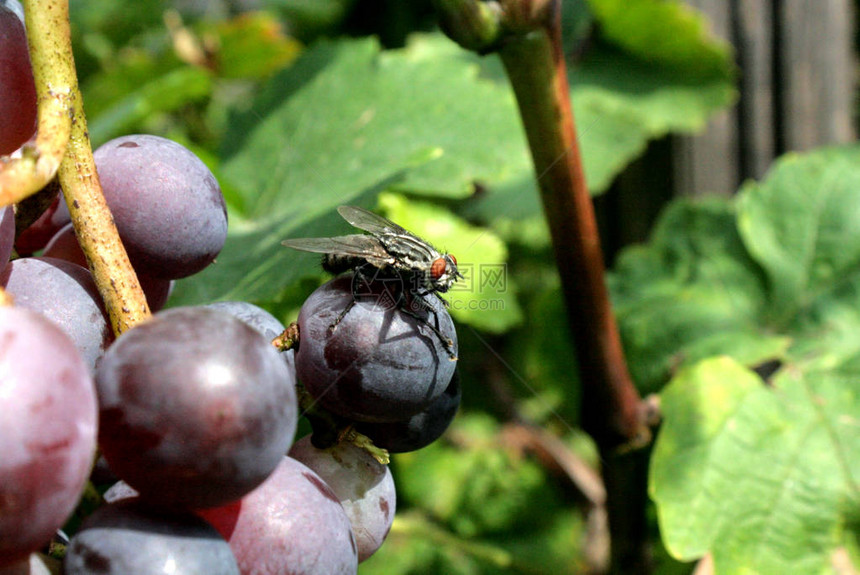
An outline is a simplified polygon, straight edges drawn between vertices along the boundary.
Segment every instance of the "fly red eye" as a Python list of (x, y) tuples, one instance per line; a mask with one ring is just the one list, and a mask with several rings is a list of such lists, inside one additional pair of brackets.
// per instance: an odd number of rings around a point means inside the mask
[(457, 265), (457, 261), (456, 257), (452, 254), (448, 254), (448, 256), (451, 261), (455, 266)]
[(447, 263), (445, 259), (440, 257), (434, 260), (431, 265), (430, 271), (430, 275), (433, 280), (437, 280), (442, 277), (445, 273), (447, 268)]

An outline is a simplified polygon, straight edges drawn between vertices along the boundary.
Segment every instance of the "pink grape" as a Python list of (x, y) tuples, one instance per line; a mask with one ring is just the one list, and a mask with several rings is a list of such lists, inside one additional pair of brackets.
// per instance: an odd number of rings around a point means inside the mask
[(283, 573), (293, 575), (344, 575), (355, 574), (357, 570), (357, 549), (348, 518), (332, 489), (314, 472), (303, 464), (285, 456), (274, 473), (259, 487), (237, 502), (223, 507), (198, 511), (228, 540), (243, 575), (263, 573)]
[(18, 561), (45, 544), (73, 511), (89, 474), (95, 451), (97, 406), (94, 384), (88, 368), (70, 338), (49, 320), (30, 310), (13, 307), (0, 307), (0, 435), (0, 566)]
[(360, 562), (370, 557), (382, 544), (390, 529), (395, 514), (396, 502), (395, 486), (389, 467), (378, 462), (366, 451), (346, 441), (324, 450), (314, 448), (308, 435), (293, 444), (289, 456), (303, 463), (318, 474), (334, 492), (349, 518), (356, 540)]
[(103, 304), (89, 270), (66, 261), (52, 258), (34, 258), (20, 258), (8, 264), (0, 274), (0, 284), (14, 298), (16, 305), (39, 312), (59, 326), (71, 337), (87, 364), (93, 369), (107, 347), (114, 339)]

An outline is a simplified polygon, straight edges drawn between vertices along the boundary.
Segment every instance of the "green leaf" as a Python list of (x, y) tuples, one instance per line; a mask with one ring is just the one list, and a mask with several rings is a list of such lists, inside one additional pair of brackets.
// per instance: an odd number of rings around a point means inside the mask
[(603, 34), (614, 43), (642, 60), (659, 63), (689, 75), (700, 77), (719, 77), (730, 78), (733, 73), (730, 44), (708, 33), (706, 19), (689, 6), (677, 0), (587, 0), (596, 20), (600, 23)]
[(195, 303), (237, 299), (254, 302), (279, 302), (289, 291), (290, 286), (309, 276), (322, 274), (319, 255), (293, 251), (280, 244), (286, 238), (335, 236), (353, 232), (334, 210), (337, 205), (348, 203), (370, 207), (374, 197), (388, 185), (389, 179), (369, 184), (367, 189), (353, 197), (321, 199), (319, 209), (306, 208), (276, 221), (231, 220), (227, 243), (213, 264), (198, 274), (177, 282), (170, 301), (172, 305), (191, 305)]
[(408, 200), (403, 196), (392, 194), (381, 194), (378, 202), (389, 218), (421, 237), (455, 255), (458, 262), (458, 267), (464, 278), (455, 284), (444, 297), (449, 302), (451, 315), (459, 321), (469, 324), (484, 331), (496, 333), (505, 331), (522, 321), (522, 312), (516, 299), (514, 286), (507, 272), (507, 247), (491, 230), (472, 226), (455, 216), (449, 211), (431, 204)]
[(770, 318), (777, 326), (783, 326), (812, 305), (816, 299), (839, 287), (860, 271), (860, 190), (860, 146), (825, 149), (802, 155), (789, 153), (775, 165), (764, 182), (747, 184), (741, 191), (738, 203), (740, 233), (750, 253), (766, 272), (769, 280)]
[[(661, 137), (670, 132), (695, 133), (704, 128), (711, 114), (733, 102), (736, 94), (732, 81), (725, 74), (715, 73), (693, 77), (682, 70), (652, 62), (645, 62), (610, 47), (597, 47), (578, 67), (573, 67), (570, 76), (574, 109), (590, 187), (599, 191), (605, 189), (621, 169), (644, 150), (648, 140)], [(727, 56), (723, 62), (727, 67), (730, 62)], [(670, 35), (665, 29), (661, 34)]]
[(800, 358), (826, 353), (831, 359), (851, 357), (860, 352), (860, 274), (853, 273), (838, 287), (816, 299), (811, 306), (792, 322), (791, 329), (794, 334), (794, 343), (791, 350), (792, 356)]
[(649, 245), (624, 250), (609, 281), (626, 351), (635, 380), (645, 390), (654, 390), (678, 367), (714, 354), (726, 354), (751, 367), (766, 360), (828, 355), (834, 360), (855, 355), (860, 347), (860, 234), (855, 223), (860, 215), (860, 146), (823, 149), (803, 155), (791, 154), (778, 161), (764, 182), (747, 184), (736, 200), (676, 201), (661, 215)]
[[(267, 215), (273, 208), (307, 198), (314, 204), (322, 186), (340, 185), (351, 191), (354, 174), (372, 168), (403, 176), (393, 187), (403, 190), (462, 197), (471, 192), (471, 182), (497, 180), (499, 175), (530, 166), (510, 92), (478, 77), (478, 70), (453, 43), (437, 35), (417, 38), (405, 49), (380, 53), (377, 43), (367, 40), (322, 44), (310, 50), (294, 67), (272, 80), (248, 114), (236, 119), (227, 138), (228, 166), (232, 167), (232, 177), (248, 182), (247, 191), (256, 200), (251, 216)], [(437, 160), (421, 167), (410, 161), (418, 154)], [(492, 140), (493, 146), (480, 145)]]
[[(717, 197), (707, 197), (699, 199), (681, 199), (674, 202), (662, 213), (652, 232), (649, 248), (653, 253), (653, 259), (644, 258), (647, 266), (657, 266), (658, 278), (666, 278), (682, 282), (701, 283), (740, 292), (733, 297), (741, 313), (748, 313), (763, 304), (765, 292), (760, 270), (754, 261), (749, 257), (737, 231), (734, 207), (729, 200)], [(623, 286), (624, 294), (635, 295), (640, 292), (643, 270), (641, 269)], [(637, 263), (628, 259), (639, 260), (643, 257), (636, 250), (621, 256), (619, 268), (624, 271)]]
[(289, 29), (299, 37), (305, 40), (327, 32), (336, 31), (336, 27), (348, 15), (357, 0), (263, 0), (263, 4), (266, 8), (277, 10), (289, 25)]
[(495, 544), (462, 537), (445, 529), (432, 521), (420, 512), (408, 511), (397, 513), (383, 546), (368, 560), (361, 563), (360, 570), (361, 575), (405, 575), (423, 573), (442, 573), (453, 575), (488, 575), (500, 572), (510, 572), (513, 561), (511, 553)]
[(157, 34), (165, 35), (163, 31), (165, 10), (170, 8), (172, 4), (164, 0), (154, 0), (147, 2), (118, 3), (113, 0), (87, 0), (87, 2), (74, 2), (69, 5), (70, 18), (72, 26), (72, 40), (83, 50), (74, 50), (76, 65), (80, 57), (95, 56), (106, 64), (119, 53), (114, 46), (126, 46), (132, 39), (157, 30)]
[(582, 515), (569, 508), (563, 508), (552, 510), (544, 508), (533, 511), (542, 517), (542, 524), (538, 529), (528, 532), (527, 536), (517, 531), (495, 538), (512, 556), (512, 567), (485, 571), (493, 574), (506, 575), (513, 573), (524, 573), (553, 575), (561, 573), (586, 573), (590, 570), (584, 557), (582, 542), (586, 540), (586, 528)]
[(760, 318), (766, 305), (766, 291), (760, 268), (749, 257), (737, 231), (734, 208), (729, 200), (718, 198), (676, 201), (665, 210), (655, 226), (649, 245), (622, 251), (609, 283), (624, 345), (632, 375), (642, 391), (657, 390), (678, 367), (714, 354), (728, 354), (750, 366), (784, 354), (791, 341), (782, 334), (768, 333)]
[(566, 54), (573, 53), (580, 51), (589, 39), (594, 22), (587, 0), (567, 0), (561, 4), (562, 12), (560, 21), (563, 40), (564, 51)]
[(641, 298), (636, 305), (619, 311), (623, 343), (634, 380), (643, 392), (654, 392), (681, 366), (713, 354), (728, 354), (750, 366), (783, 356), (791, 340), (783, 336), (767, 334), (756, 330), (754, 319), (746, 317), (735, 308), (734, 303), (721, 288), (709, 289), (702, 285), (681, 289), (673, 285), (664, 292)]
[(753, 374), (729, 358), (714, 358), (682, 371), (660, 395), (664, 421), (656, 442), (650, 470), (649, 489), (657, 508), (663, 540), (673, 557), (692, 561), (710, 550), (718, 573), (819, 573), (828, 570), (830, 557), (846, 536), (843, 526), (850, 512), (860, 504), (860, 462), (850, 455), (860, 449), (860, 401), (857, 364), (803, 371), (798, 365), (780, 372), (770, 388)]

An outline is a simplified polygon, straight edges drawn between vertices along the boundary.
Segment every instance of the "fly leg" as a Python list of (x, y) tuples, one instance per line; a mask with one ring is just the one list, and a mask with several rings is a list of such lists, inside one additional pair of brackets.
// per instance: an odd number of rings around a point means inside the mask
[(405, 306), (400, 307), (401, 311), (412, 317), (430, 329), (436, 336), (442, 344), (451, 361), (457, 361), (458, 358), (453, 349), (454, 344), (452, 340), (446, 337), (441, 331), (439, 327), (439, 323), (438, 314), (421, 299), (413, 299), (413, 302), (421, 302), (420, 304), (433, 313), (435, 321), (435, 325), (432, 324), (423, 317), (420, 316), (415, 312)]
[(338, 315), (334, 321), (329, 325), (328, 330), (329, 333), (333, 333), (336, 329), (339, 324), (356, 303), (355, 297), (353, 297), (342, 311)]
[(355, 267), (352, 285), (352, 298), (343, 310), (338, 315), (328, 328), (328, 333), (333, 333), (339, 324), (354, 306), (359, 295), (358, 286), (362, 284), (358, 282), (362, 282), (366, 285), (370, 282), (361, 270), (361, 267)]

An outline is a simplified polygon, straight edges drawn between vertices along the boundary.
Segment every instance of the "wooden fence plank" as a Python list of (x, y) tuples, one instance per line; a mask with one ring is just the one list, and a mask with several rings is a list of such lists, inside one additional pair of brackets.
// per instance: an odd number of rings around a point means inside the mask
[(704, 135), (678, 138), (674, 153), (676, 194), (732, 193), (743, 179), (762, 177), (776, 156), (790, 150), (806, 150), (825, 145), (853, 141), (857, 134), (853, 119), (856, 81), (853, 39), (855, 17), (853, 0), (685, 0), (689, 5), (702, 11), (711, 21), (713, 32), (734, 44), (739, 71), (739, 100), (735, 108), (715, 116)]
[(852, 122), (855, 80), (853, 49), (853, 2), (849, 0), (782, 0), (780, 19), (781, 36), (779, 40), (781, 85), (781, 106), (784, 146), (786, 150), (805, 150), (826, 144), (847, 142), (855, 139), (855, 130)]
[(743, 179), (750, 178), (761, 179), (776, 156), (777, 142), (777, 130), (775, 121), (773, 64), (774, 60), (773, 7), (772, 0), (737, 0), (734, 30), (734, 42), (737, 52), (737, 60), (740, 70), (739, 86), (740, 94), (737, 110), (740, 134), (740, 174)]
[[(856, 85), (854, 35), (855, 16), (853, 0), (682, 0), (709, 17), (712, 32), (734, 45), (739, 69), (739, 99), (735, 106), (716, 115), (703, 133), (697, 136), (671, 137), (651, 144), (646, 155), (632, 165), (618, 178), (607, 196), (597, 201), (609, 256), (628, 243), (644, 240), (667, 195), (733, 194), (745, 179), (762, 179), (776, 157), (785, 152), (853, 141), (858, 133), (854, 122)], [(646, 225), (631, 223), (638, 218)]]
[[(730, 194), (736, 189), (740, 181), (738, 120), (735, 109), (721, 111), (712, 118), (703, 134), (677, 138), (673, 149), (676, 193), (682, 195), (695, 195), (707, 193)], [(724, 0), (687, 0), (688, 4), (706, 14), (710, 21), (712, 31), (716, 36), (732, 41), (732, 16), (729, 3)]]

